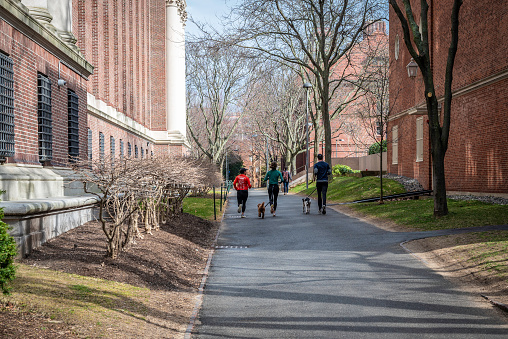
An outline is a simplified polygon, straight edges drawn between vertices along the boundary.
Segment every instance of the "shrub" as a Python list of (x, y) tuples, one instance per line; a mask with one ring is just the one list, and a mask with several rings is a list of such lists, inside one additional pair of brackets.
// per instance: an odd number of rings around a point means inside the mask
[(340, 176), (338, 175), (342, 176), (349, 173), (353, 173), (353, 171), (350, 167), (346, 165), (341, 165), (340, 164), (333, 166), (332, 170), (333, 174), (333, 175)]
[(17, 248), (16, 243), (14, 239), (8, 232), (9, 226), (5, 222), (1, 221), (3, 217), (3, 210), (0, 208), (0, 287), (4, 295), (5, 294), (8, 295), (10, 288), (7, 284), (15, 278), (15, 267), (13, 261), (17, 254)]
[[(378, 142), (376, 142), (369, 147), (368, 153), (369, 155), (373, 154), (377, 154), (380, 153), (380, 143)], [(383, 140), (382, 143), (382, 152), (386, 152), (387, 150), (387, 144), (386, 140)]]

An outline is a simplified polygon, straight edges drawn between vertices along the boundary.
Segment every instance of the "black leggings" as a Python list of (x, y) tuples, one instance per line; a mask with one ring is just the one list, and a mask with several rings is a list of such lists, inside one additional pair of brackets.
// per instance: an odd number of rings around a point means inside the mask
[(279, 190), (279, 185), (275, 184), (270, 184), (268, 188), (268, 192), (270, 203), (273, 207), (274, 211), (276, 210), (277, 206), (277, 201)]
[(242, 212), (245, 212), (246, 207), (246, 203), (248, 196), (248, 190), (238, 190), (237, 193), (237, 197), (238, 205), (242, 204)]

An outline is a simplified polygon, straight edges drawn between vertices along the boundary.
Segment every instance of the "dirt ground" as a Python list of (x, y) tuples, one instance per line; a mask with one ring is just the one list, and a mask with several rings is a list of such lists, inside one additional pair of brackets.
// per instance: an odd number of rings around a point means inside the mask
[[(104, 235), (98, 222), (90, 222), (51, 240), (33, 252), (30, 256), (18, 261), (23, 264), (69, 273), (115, 281), (150, 289), (150, 310), (145, 322), (143, 331), (153, 338), (182, 338), (196, 303), (197, 290), (201, 282), (203, 272), (220, 224), (201, 219), (188, 214), (173, 219), (152, 235), (144, 235), (144, 239), (139, 239), (134, 246), (115, 260), (105, 257), (106, 244)], [(12, 304), (0, 305), (0, 338), (70, 338), (77, 337), (73, 333), (86, 333), (86, 328), (76, 328), (79, 324), (70, 325), (60, 321), (53, 321), (39, 312), (27, 312)], [(140, 326), (138, 321), (125, 325), (124, 338), (135, 337), (135, 331), (128, 326)], [(93, 332), (82, 337), (94, 337)], [(110, 337), (120, 337), (114, 334)]]
[[(180, 218), (176, 218), (166, 225), (154, 236), (146, 236), (131, 249), (115, 261), (105, 258), (105, 240), (98, 224), (91, 222), (66, 233), (50, 241), (20, 262), (30, 265), (64, 272), (116, 281), (147, 288), (151, 290), (150, 303), (154, 314), (161, 313), (172, 316), (147, 318), (145, 330), (151, 333), (150, 337), (169, 338), (182, 338), (196, 303), (196, 295), (209, 254), (218, 230), (218, 224), (185, 214)], [(427, 265), (453, 281), (459, 286), (477, 295), (486, 295), (496, 302), (508, 305), (508, 289), (507, 282), (473, 265), (469, 265), (455, 249), (460, 241), (467, 242), (467, 235), (462, 240), (448, 237), (432, 238), (415, 241), (405, 244), (406, 248), (419, 258)], [(75, 328), (61, 321), (54, 321), (36, 312), (26, 313), (15, 305), (0, 305), (0, 338), (77, 338)], [(388, 231), (408, 231), (391, 223), (370, 218), (366, 219), (349, 209), (340, 207), (340, 211), (359, 218)], [(125, 338), (129, 337), (129, 324), (125, 324)]]

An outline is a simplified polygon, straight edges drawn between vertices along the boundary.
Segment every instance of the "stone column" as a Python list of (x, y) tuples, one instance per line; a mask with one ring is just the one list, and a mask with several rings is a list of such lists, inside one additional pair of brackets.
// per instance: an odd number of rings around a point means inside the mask
[(52, 24), (53, 17), (50, 13), (48, 9), (48, 2), (53, 0), (22, 0), (22, 3), (29, 9), (29, 14), (33, 17), (49, 30), (56, 35), (57, 35), (55, 27)]
[(186, 4), (185, 0), (166, 0), (166, 107), (168, 138), (179, 143), (184, 143), (186, 134), (186, 115), (185, 50), (185, 38)]
[(73, 49), (77, 50), (77, 46), (75, 44), (77, 40), (72, 32), (72, 0), (48, 0), (48, 9), (53, 17), (52, 24), (55, 28), (57, 33), (63, 41), (69, 45)]

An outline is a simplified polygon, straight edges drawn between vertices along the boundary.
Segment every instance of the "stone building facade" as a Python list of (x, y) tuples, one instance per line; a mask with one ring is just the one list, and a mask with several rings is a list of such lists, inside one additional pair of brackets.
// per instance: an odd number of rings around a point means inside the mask
[[(459, 43), (454, 69), (450, 135), (448, 148), (445, 159), (446, 183), (448, 193), (466, 193), (508, 196), (508, 151), (505, 140), (508, 130), (508, 63), (503, 46), (508, 45), (508, 15), (504, 2), (479, 1), (464, 3), (460, 10)], [(404, 43), (402, 30), (396, 14), (390, 10), (390, 56), (393, 67), (390, 80), (390, 92), (393, 108), (390, 115), (388, 141), (388, 172), (418, 179), (425, 189), (432, 189), (432, 174), (428, 122), (424, 97), (424, 85), (420, 71), (415, 78), (408, 78), (406, 67), (411, 58)], [(429, 20), (432, 66), (435, 77), (436, 94), (439, 102), (443, 102), (444, 88), (444, 76), (450, 38), (450, 16), (453, 0), (439, 1), (430, 1)], [(411, 1), (415, 7), (415, 13), (419, 15), (418, 1)]]
[(13, 234), (20, 245), (20, 253), (26, 253), (48, 239), (91, 219), (94, 199), (77, 189), (67, 185), (72, 174), (66, 165), (70, 156), (74, 157), (98, 159), (100, 154), (120, 156), (146, 157), (152, 154), (165, 154), (184, 155), (189, 147), (186, 140), (185, 57), (186, 0), (147, 0), (131, 1), (109, 0), (0, 0), (0, 163), (0, 189), (5, 191), (1, 198), (7, 222), (13, 226)]

